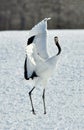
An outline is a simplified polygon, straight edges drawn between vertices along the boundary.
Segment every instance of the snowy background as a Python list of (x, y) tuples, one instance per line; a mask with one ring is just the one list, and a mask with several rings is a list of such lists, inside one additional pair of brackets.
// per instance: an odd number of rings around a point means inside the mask
[(46, 98), (47, 114), (45, 115), (43, 114), (42, 89), (41, 85), (34, 91), (33, 92), (33, 98), (34, 106), (36, 111), (36, 115), (33, 115), (31, 111), (31, 106), (28, 93), (32, 87), (32, 83), (31, 81), (29, 82), (24, 79), (24, 67), (25, 53), (25, 49), (28, 37), (28, 31), (16, 31), (0, 32), (0, 130), (84, 130), (84, 78), (83, 80), (84, 72), (84, 30), (51, 30), (53, 31), (48, 31), (48, 52), (50, 56), (55, 55), (53, 54), (57, 53), (57, 48), (55, 47), (53, 38), (54, 36), (58, 36), (62, 48), (62, 52), (60, 58), (58, 62), (57, 69), (55, 69), (54, 75), (50, 78), (46, 88)]

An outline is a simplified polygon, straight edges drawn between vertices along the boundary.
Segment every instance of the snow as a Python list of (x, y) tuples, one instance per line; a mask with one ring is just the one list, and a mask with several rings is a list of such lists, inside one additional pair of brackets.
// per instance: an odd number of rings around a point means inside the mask
[(33, 115), (31, 111), (31, 106), (28, 93), (31, 89), (33, 84), (32, 81), (27, 82), (24, 78), (24, 67), (25, 53), (25, 49), (28, 37), (28, 31), (4, 31), (0, 32), (0, 130), (84, 130), (84, 81), (83, 83), (84, 74), (84, 30), (50, 30), (52, 31), (48, 31), (48, 51), (50, 56), (53, 56), (56, 52), (57, 54), (57, 48), (55, 48), (54, 43), (53, 37), (58, 36), (62, 48), (62, 52), (58, 62), (57, 67), (55, 70), (54, 75), (50, 78), (46, 88), (46, 99), (47, 113), (45, 116), (43, 113), (42, 90), (42, 86), (38, 85), (39, 87), (35, 90), (33, 92), (33, 96), (32, 94), (35, 109), (36, 111), (36, 115)]

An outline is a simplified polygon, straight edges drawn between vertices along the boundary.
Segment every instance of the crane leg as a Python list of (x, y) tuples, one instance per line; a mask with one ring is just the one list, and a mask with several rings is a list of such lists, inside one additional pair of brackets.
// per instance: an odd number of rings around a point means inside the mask
[(31, 100), (32, 111), (34, 115), (35, 113), (35, 111), (33, 105), (31, 94), (35, 87), (33, 87), (31, 91), (29, 92), (30, 102)]
[(44, 110), (44, 114), (46, 114), (46, 110), (45, 101), (45, 88), (43, 91), (42, 99), (43, 97), (43, 102)]

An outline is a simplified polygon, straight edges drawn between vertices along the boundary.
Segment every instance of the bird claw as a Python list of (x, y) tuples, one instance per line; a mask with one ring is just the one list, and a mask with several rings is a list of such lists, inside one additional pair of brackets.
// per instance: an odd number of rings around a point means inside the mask
[(46, 114), (46, 111), (43, 113)]
[(34, 110), (33, 108), (32, 110), (33, 114), (36, 115), (35, 111)]

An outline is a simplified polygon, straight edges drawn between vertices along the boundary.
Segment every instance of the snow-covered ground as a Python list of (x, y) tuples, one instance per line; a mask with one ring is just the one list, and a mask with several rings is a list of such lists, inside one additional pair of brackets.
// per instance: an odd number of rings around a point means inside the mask
[(31, 111), (31, 106), (28, 94), (32, 86), (32, 83), (25, 80), (24, 77), (24, 67), (25, 51), (25, 47), (27, 42), (28, 36), (28, 31), (18, 31), (0, 32), (0, 130), (84, 130), (84, 76), (84, 30), (52, 30), (48, 32), (48, 51), (50, 56), (54, 55), (57, 51), (56, 47), (54, 46), (54, 42), (53, 37), (57, 35), (62, 48), (62, 53), (58, 62), (57, 69), (55, 69), (55, 71), (54, 75), (50, 78), (46, 88), (46, 98), (47, 114), (45, 115), (43, 114), (42, 89), (41, 85), (34, 91), (32, 97), (33, 95), (34, 106), (36, 111), (36, 115), (33, 115)]

